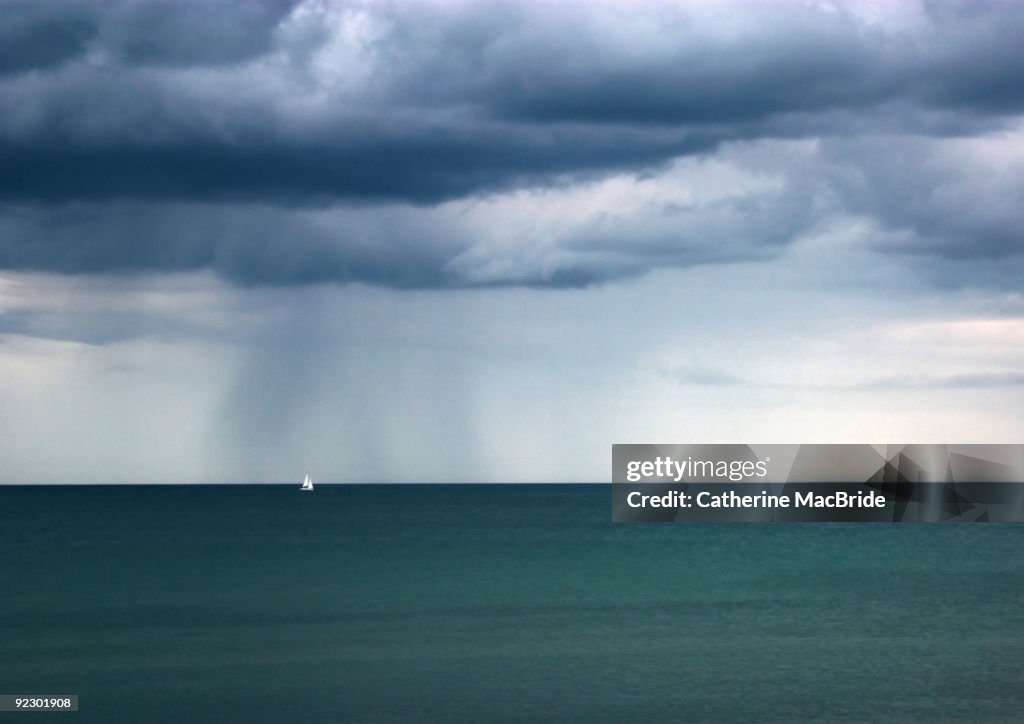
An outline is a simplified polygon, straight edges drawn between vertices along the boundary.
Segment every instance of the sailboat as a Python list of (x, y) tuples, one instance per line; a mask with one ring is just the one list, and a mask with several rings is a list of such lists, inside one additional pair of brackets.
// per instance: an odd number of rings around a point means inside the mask
[(313, 482), (310, 477), (307, 473), (303, 482), (299, 490), (306, 491), (313, 491), (314, 487)]

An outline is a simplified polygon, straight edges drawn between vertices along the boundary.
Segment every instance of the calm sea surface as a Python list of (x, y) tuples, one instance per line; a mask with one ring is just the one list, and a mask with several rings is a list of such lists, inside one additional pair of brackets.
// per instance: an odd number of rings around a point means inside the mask
[(639, 722), (646, 721), (741, 722), (1024, 722), (1024, 525), (611, 524), (610, 486), (417, 486), (321, 486), (312, 494), (280, 486), (190, 486), (0, 487), (0, 693), (80, 694), (79, 714), (0, 714), (14, 721), (150, 722)]

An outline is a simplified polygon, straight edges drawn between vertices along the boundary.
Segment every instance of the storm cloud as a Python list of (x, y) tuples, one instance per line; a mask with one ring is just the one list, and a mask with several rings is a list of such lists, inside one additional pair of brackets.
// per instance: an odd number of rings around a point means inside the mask
[[(365, 282), (399, 289), (507, 285), (571, 287), (642, 275), (653, 269), (768, 259), (815, 233), (845, 223), (867, 224), (865, 244), (884, 252), (948, 259), (1001, 259), (1021, 253), (1020, 165), (1006, 165), (1006, 155), (1019, 160), (1024, 102), (1024, 11), (1015, 3), (796, 4), (408, 3), (310, 2), (181, 3), (133, 2), (9, 3), (0, 27), (0, 268), (73, 274), (212, 270), (238, 285)], [(602, 205), (610, 183), (621, 191), (610, 206)]]

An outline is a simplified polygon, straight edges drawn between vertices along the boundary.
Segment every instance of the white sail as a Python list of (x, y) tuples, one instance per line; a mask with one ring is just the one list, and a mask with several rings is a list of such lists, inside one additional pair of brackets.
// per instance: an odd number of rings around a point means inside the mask
[(310, 477), (307, 473), (300, 489), (304, 491), (311, 491), (314, 489), (313, 482)]

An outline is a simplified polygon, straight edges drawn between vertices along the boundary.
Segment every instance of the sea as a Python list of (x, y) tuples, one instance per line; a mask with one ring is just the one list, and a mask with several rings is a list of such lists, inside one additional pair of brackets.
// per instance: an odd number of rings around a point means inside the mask
[(280, 485), (164, 486), (0, 486), (0, 694), (78, 694), (78, 712), (0, 713), (0, 720), (20, 722), (753, 722), (1024, 722), (1024, 524), (613, 524), (609, 485), (422, 485), (320, 485), (311, 493)]

